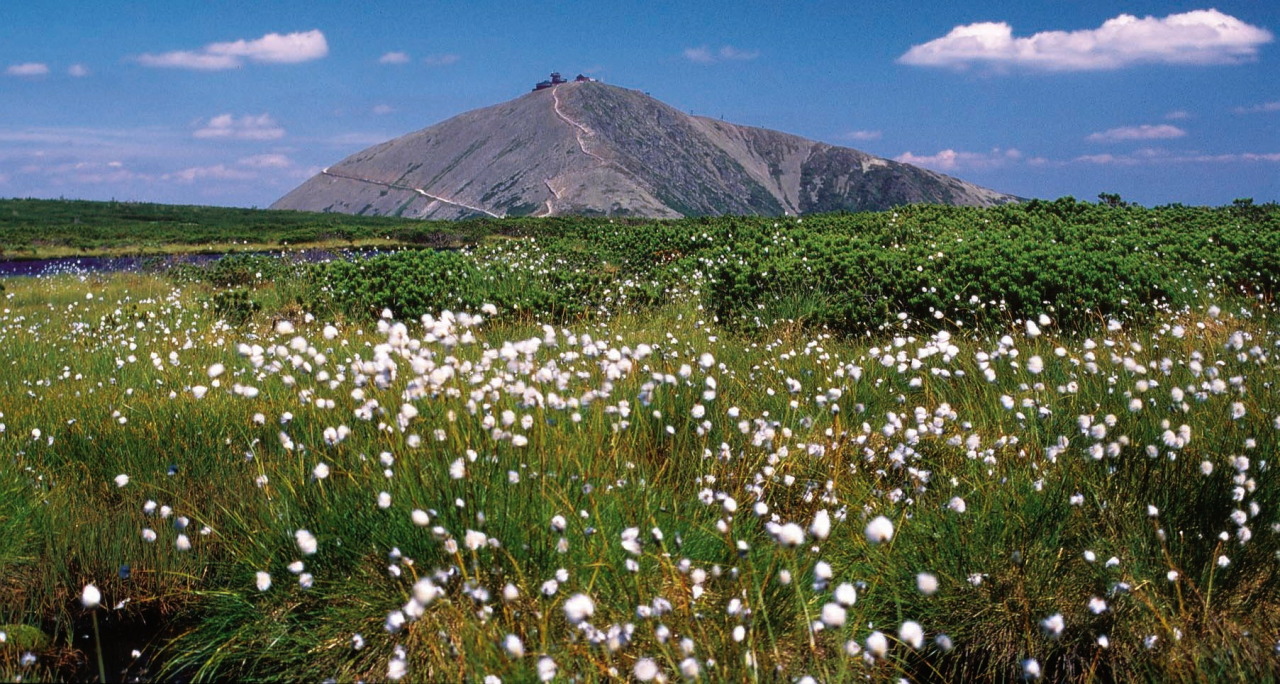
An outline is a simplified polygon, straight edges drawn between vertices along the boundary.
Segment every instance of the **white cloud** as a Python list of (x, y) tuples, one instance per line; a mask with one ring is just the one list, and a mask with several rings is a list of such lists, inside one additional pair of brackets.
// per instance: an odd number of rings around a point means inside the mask
[(322, 58), (328, 54), (328, 46), (324, 34), (319, 30), (284, 34), (270, 33), (258, 39), (211, 43), (196, 51), (175, 51), (158, 54), (142, 54), (136, 60), (144, 66), (192, 69), (197, 70), (223, 70), (241, 67), (246, 61), (262, 63), (294, 64)]
[(856, 130), (844, 133), (840, 136), (842, 139), (856, 141), (871, 141), (880, 139), (882, 136), (882, 131), (878, 130)]
[(378, 61), (382, 64), (393, 64), (397, 65), (401, 64), (405, 64), (411, 61), (409, 55), (404, 52), (394, 51), (383, 54)]
[(1154, 125), (1144, 124), (1137, 126), (1130, 126), (1113, 128), (1102, 132), (1095, 132), (1086, 137), (1087, 142), (1116, 142), (1138, 140), (1172, 139), (1186, 136), (1186, 131), (1173, 125), (1166, 124)]
[(759, 51), (751, 50), (745, 50), (729, 45), (725, 45), (714, 51), (706, 45), (696, 47), (691, 47), (683, 50), (682, 55), (686, 60), (700, 64), (711, 64), (726, 61), (746, 61), (755, 59), (760, 55)]
[(1167, 120), (1184, 120), (1192, 118), (1193, 115), (1189, 112), (1184, 110), (1176, 110), (1168, 113), (1163, 117)]
[(1078, 156), (1072, 162), (1099, 165), (1134, 166), (1141, 165), (1250, 163), (1280, 163), (1280, 153), (1257, 153), (1251, 152), (1216, 154), (1211, 154), (1196, 152), (1171, 152), (1159, 149), (1143, 148), (1128, 154), (1121, 155), (1103, 154)]
[(377, 104), (371, 110), (374, 115), (385, 115), (396, 111), (394, 107), (386, 104)]
[(257, 179), (257, 174), (251, 171), (230, 167), (223, 164), (216, 164), (209, 166), (200, 166), (190, 167), (174, 172), (164, 174), (161, 178), (165, 180), (170, 180), (186, 184), (208, 180), (239, 180), (244, 181)]
[(273, 140), (285, 136), (285, 131), (270, 115), (265, 113), (257, 116), (245, 115), (237, 118), (230, 114), (222, 114), (212, 118), (202, 126), (193, 132), (193, 137), (203, 139)]
[(1015, 39), (1010, 25), (1003, 22), (986, 22), (957, 26), (944, 37), (913, 47), (898, 59), (900, 63), (919, 66), (966, 68), (978, 63), (998, 67), (1018, 66), (1049, 71), (1076, 71), (1116, 69), (1139, 64), (1236, 64), (1255, 60), (1259, 46), (1274, 40), (1271, 31), (1247, 24), (1214, 8), (1170, 15), (1163, 18), (1148, 16), (1143, 18), (1122, 14), (1103, 23), (1099, 28), (1073, 31), (1046, 31)]
[(78, 63), (70, 66), (67, 70), (68, 75), (78, 78), (87, 76), (91, 73), (87, 66)]
[(1246, 114), (1263, 113), (1280, 112), (1280, 101), (1272, 101), (1245, 107), (1236, 107), (1233, 111), (1238, 114)]
[(430, 66), (448, 66), (461, 61), (461, 55), (451, 54), (442, 54), (430, 55), (424, 58), (423, 62)]
[(239, 159), (236, 163), (241, 166), (252, 168), (272, 168), (276, 169), (285, 168), (289, 168), (293, 166), (293, 161), (287, 156), (283, 154), (273, 153), (267, 154), (254, 155)]
[(48, 66), (43, 63), (29, 62), (26, 63), (10, 65), (5, 71), (6, 75), (30, 77), (47, 75), (50, 71)]
[(137, 61), (145, 66), (165, 68), (178, 68), (196, 70), (212, 71), (238, 68), (242, 65), (242, 61), (232, 56), (224, 55), (213, 55), (205, 53), (186, 51), (174, 51), (157, 55), (145, 54), (138, 56)]
[(894, 158), (896, 161), (940, 171), (950, 172), (962, 169), (990, 169), (1021, 161), (1024, 155), (1017, 149), (1008, 149), (994, 148), (989, 152), (969, 152), (946, 149), (932, 155), (917, 155), (908, 151)]

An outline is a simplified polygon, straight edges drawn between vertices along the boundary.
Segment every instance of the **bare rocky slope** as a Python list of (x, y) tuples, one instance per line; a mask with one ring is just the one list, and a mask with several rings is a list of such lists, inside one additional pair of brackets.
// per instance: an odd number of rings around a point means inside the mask
[(271, 208), (444, 219), (484, 216), (562, 215), (567, 214), (672, 218), (681, 216), (741, 214), (777, 215), (835, 211), (877, 210), (912, 203), (988, 206), (1018, 199), (922, 168), (779, 132), (688, 115), (640, 92), (596, 82), (572, 82), (533, 92), (501, 104), (468, 112), (430, 127), (363, 150), (322, 171), (274, 203)]

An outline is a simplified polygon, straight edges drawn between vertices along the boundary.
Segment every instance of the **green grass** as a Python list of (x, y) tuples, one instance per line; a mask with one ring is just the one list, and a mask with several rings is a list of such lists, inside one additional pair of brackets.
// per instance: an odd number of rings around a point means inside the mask
[[(238, 325), (223, 323), (210, 305), (214, 287), (149, 275), (7, 281), (0, 324), (0, 568), (0, 621), (10, 638), (0, 649), (0, 676), (94, 678), (94, 652), (78, 597), (88, 581), (102, 588), (104, 631), (157, 635), (111, 667), (198, 680), (385, 679), (396, 647), (404, 647), (412, 680), (535, 679), (540, 656), (553, 658), (562, 676), (629, 678), (638, 658), (653, 658), (670, 679), (691, 656), (709, 681), (815, 678), (1010, 679), (1033, 657), (1053, 679), (1264, 680), (1280, 667), (1274, 650), (1280, 631), (1275, 514), (1280, 505), (1273, 459), (1278, 447), (1275, 353), (1280, 342), (1269, 307), (1227, 296), (1215, 318), (1201, 305), (1150, 314), (1109, 332), (1104, 323), (1028, 337), (1021, 325), (955, 334), (952, 359), (905, 320), (872, 337), (842, 338), (784, 321), (750, 332), (724, 330), (711, 321), (691, 283), (668, 303), (552, 322), (555, 345), (502, 352), (505, 344), (547, 336), (537, 314), (498, 317), (477, 327), (427, 330), (415, 321), (388, 347), (387, 323), (337, 313), (309, 323), (288, 294), (288, 279), (254, 282), (249, 292), (267, 305)], [(765, 528), (771, 517), (807, 528), (819, 508), (833, 515), (831, 537), (784, 549)], [(383, 629), (388, 614), (405, 606), (419, 577), (436, 577), (444, 593), (396, 634)], [(843, 581), (859, 585), (845, 624), (814, 632), (808, 628)], [(565, 620), (564, 601), (577, 592), (593, 597), (598, 642)], [(903, 621), (919, 621), (929, 641), (947, 634), (955, 649), (911, 648), (896, 639)], [(886, 658), (847, 655), (847, 642), (864, 645), (873, 629), (890, 636)], [(870, 545), (862, 530), (877, 515), (890, 517), (898, 531), (888, 544)], [(1082, 433), (1078, 417), (1110, 415), (1116, 420), (1101, 439)], [(1177, 450), (1163, 445), (1164, 424), (1190, 426), (1192, 440)], [(317, 536), (319, 552), (303, 556), (293, 534), (303, 528)], [(177, 516), (189, 518), (190, 552), (175, 549)], [(236, 353), (240, 343), (288, 350), (256, 359)], [(467, 550), (466, 531), (481, 531), (501, 546)], [(825, 589), (812, 586), (816, 563), (829, 563), (835, 576)], [(526, 656), (510, 658), (500, 645), (508, 633), (521, 637)], [(396, 368), (381, 386), (371, 362), (381, 352)], [(922, 571), (937, 576), (938, 592), (927, 597), (915, 587)], [(1039, 624), (1060, 612), (1067, 628), (1055, 640)], [(315, 580), (308, 590), (286, 566), (299, 559)], [(622, 549), (621, 534), (638, 527), (641, 554)], [(569, 575), (550, 598), (539, 591), (561, 568)], [(994, 382), (984, 380), (977, 353), (993, 354)], [(1253, 537), (1242, 545), (1235, 535), (1237, 507)], [(142, 511), (148, 500), (173, 508), (169, 519)], [(671, 606), (663, 615), (637, 615), (657, 598)], [(406, 402), (419, 411), (402, 430), (396, 417)], [(348, 426), (345, 441), (327, 445), (325, 430)], [(431, 372), (451, 367), (456, 375), (433, 386)], [(430, 510), (430, 526), (414, 525), (413, 509)], [(216, 386), (205, 371), (217, 362), (227, 367)], [(298, 332), (277, 333), (273, 322), (291, 318)], [(270, 590), (254, 587), (258, 571), (271, 573)], [(236, 385), (258, 388), (255, 399), (233, 393)], [(1041, 374), (1025, 369), (1031, 356), (1043, 357)], [(1087, 609), (1094, 596), (1108, 603), (1101, 615)], [(352, 412), (376, 398), (368, 421)], [(1186, 388), (1185, 407), (1171, 398), (1172, 387)], [(947, 508), (957, 495), (967, 502), (964, 514)], [(549, 526), (557, 514), (567, 519), (563, 535)], [(321, 461), (331, 469), (323, 481), (312, 476)], [(1095, 443), (1119, 453), (1092, 458)], [(630, 635), (609, 645), (610, 626)]]

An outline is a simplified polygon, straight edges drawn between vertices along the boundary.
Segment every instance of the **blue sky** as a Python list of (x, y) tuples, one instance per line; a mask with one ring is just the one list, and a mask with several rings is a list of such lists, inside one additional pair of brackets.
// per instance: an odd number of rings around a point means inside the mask
[(684, 111), (788, 132), (926, 166), (993, 188), (1028, 197), (1092, 199), (1105, 190), (1144, 204), (1225, 204), (1238, 197), (1280, 202), (1280, 3), (1269, 0), (1146, 2), (1046, 0), (1011, 3), (919, 0), (913, 3), (803, 2), (400, 2), (90, 1), (0, 2), (0, 197), (60, 197), (265, 207), (320, 168), (375, 143), (520, 95), (553, 69), (645, 91)]

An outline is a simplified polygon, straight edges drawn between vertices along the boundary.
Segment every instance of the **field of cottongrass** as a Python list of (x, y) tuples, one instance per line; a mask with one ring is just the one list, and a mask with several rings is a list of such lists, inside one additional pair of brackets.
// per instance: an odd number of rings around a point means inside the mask
[(695, 272), (651, 306), (604, 305), (592, 316), (517, 314), (493, 304), (404, 318), (309, 311), (284, 279), (252, 286), (259, 305), (232, 321), (215, 303), (218, 286), (154, 274), (6, 280), (0, 322), (0, 678), (124, 678), (449, 681), (624, 680), (784, 681), (1036, 679), (1262, 680), (1280, 673), (1280, 489), (1272, 463), (1280, 446), (1280, 336), (1269, 300), (1207, 287), (1186, 303), (1136, 314), (1047, 311), (990, 325), (952, 329), (902, 313), (861, 336), (778, 319), (747, 330), (717, 322), (699, 292), (708, 284)]

